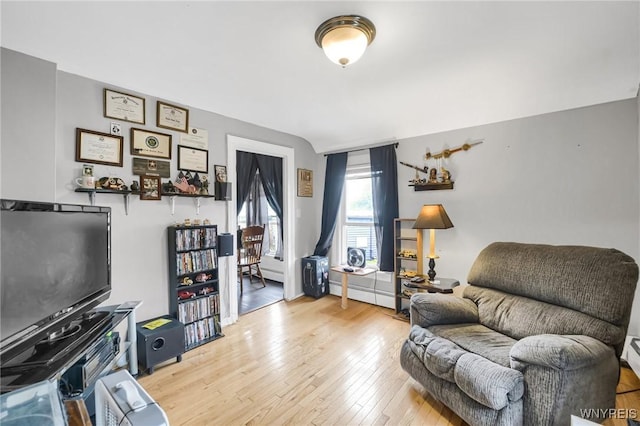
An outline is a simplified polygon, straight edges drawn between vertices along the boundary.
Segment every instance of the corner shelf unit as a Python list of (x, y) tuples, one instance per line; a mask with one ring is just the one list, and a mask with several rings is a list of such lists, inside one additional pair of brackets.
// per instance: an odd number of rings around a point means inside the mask
[[(408, 308), (408, 304), (409, 296), (404, 294), (405, 284), (410, 280), (410, 276), (405, 275), (405, 272), (414, 271), (416, 276), (423, 276), (423, 246), (422, 229), (412, 229), (415, 219), (410, 219), (396, 218), (394, 221), (394, 262), (395, 306), (396, 314), (400, 314), (401, 311)], [(404, 254), (406, 249), (416, 256)], [(407, 315), (405, 319), (409, 319)]]
[(217, 225), (201, 225), (197, 226), (172, 226), (168, 228), (169, 284), (169, 314), (185, 325), (185, 351), (195, 348), (223, 336), (220, 323), (219, 277), (218, 270), (217, 237)]

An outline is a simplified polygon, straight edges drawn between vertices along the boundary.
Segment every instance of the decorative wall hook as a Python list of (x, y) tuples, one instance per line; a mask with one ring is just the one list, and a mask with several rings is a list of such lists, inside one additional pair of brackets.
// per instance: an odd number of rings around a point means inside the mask
[[(478, 140), (465, 143), (458, 147), (451, 149), (446, 149), (436, 154), (426, 153), (425, 160), (436, 160), (436, 167), (429, 168), (428, 166), (421, 167), (400, 161), (399, 163), (415, 170), (415, 178), (409, 181), (409, 186), (413, 186), (415, 191), (434, 190), (453, 189), (454, 185), (451, 174), (449, 170), (441, 166), (442, 159), (447, 159), (453, 154), (460, 151), (466, 151), (476, 145), (483, 143), (484, 140)], [(422, 178), (419, 173), (424, 173), (426, 176)]]

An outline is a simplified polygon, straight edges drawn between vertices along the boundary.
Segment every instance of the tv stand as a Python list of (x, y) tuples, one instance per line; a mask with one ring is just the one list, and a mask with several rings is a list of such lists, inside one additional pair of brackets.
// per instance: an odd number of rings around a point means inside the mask
[(81, 331), (67, 338), (59, 338), (49, 341), (39, 342), (1, 366), (1, 384), (0, 391), (4, 393), (45, 380), (60, 380), (65, 373), (80, 360), (102, 339), (118, 327), (127, 318), (127, 333), (123, 343), (119, 345), (119, 351), (104, 367), (100, 374), (110, 371), (126, 354), (128, 360), (130, 373), (135, 377), (138, 373), (136, 338), (136, 321), (135, 310), (142, 302), (127, 302), (121, 305), (108, 306), (95, 308), (88, 317), (81, 318), (74, 321), (80, 321), (86, 326)]

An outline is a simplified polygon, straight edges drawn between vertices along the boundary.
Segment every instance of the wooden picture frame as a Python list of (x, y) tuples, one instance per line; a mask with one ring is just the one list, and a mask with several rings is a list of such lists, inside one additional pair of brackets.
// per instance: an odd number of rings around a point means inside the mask
[(188, 133), (189, 123), (189, 110), (178, 106), (159, 101), (157, 101), (157, 112), (156, 116), (157, 122), (157, 127)]
[(313, 172), (312, 170), (297, 168), (297, 197), (313, 197)]
[(197, 172), (202, 173), (208, 173), (208, 150), (204, 150), (187, 146), (178, 145), (178, 170)]
[(171, 159), (172, 135), (154, 132), (143, 129), (131, 128), (131, 147), (130, 154), (134, 155), (146, 157), (167, 159)]
[(145, 99), (140, 97), (104, 88), (104, 107), (103, 111), (104, 117), (125, 121), (136, 123), (144, 125), (145, 123)]
[(75, 161), (79, 162), (99, 164), (122, 167), (123, 165), (123, 137), (80, 128), (76, 128), (76, 144)]
[(161, 200), (161, 180), (160, 176), (152, 175), (141, 175), (140, 178), (140, 200)]
[(227, 182), (227, 171), (226, 166), (222, 165), (214, 165), (215, 177), (215, 181), (218, 182)]

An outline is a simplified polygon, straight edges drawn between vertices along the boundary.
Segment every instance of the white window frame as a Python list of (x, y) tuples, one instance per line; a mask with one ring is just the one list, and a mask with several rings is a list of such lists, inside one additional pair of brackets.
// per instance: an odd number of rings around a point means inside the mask
[(336, 226), (331, 253), (332, 262), (336, 264), (346, 264), (347, 254), (347, 236), (346, 225), (359, 226), (365, 226), (373, 228), (375, 224), (364, 222), (351, 222), (347, 223), (346, 212), (346, 184), (347, 176), (354, 173), (362, 173), (367, 175), (362, 177), (371, 177), (371, 168), (369, 154), (367, 150), (364, 154), (358, 154), (350, 153), (347, 162), (347, 169), (345, 175), (345, 184), (343, 188)]

